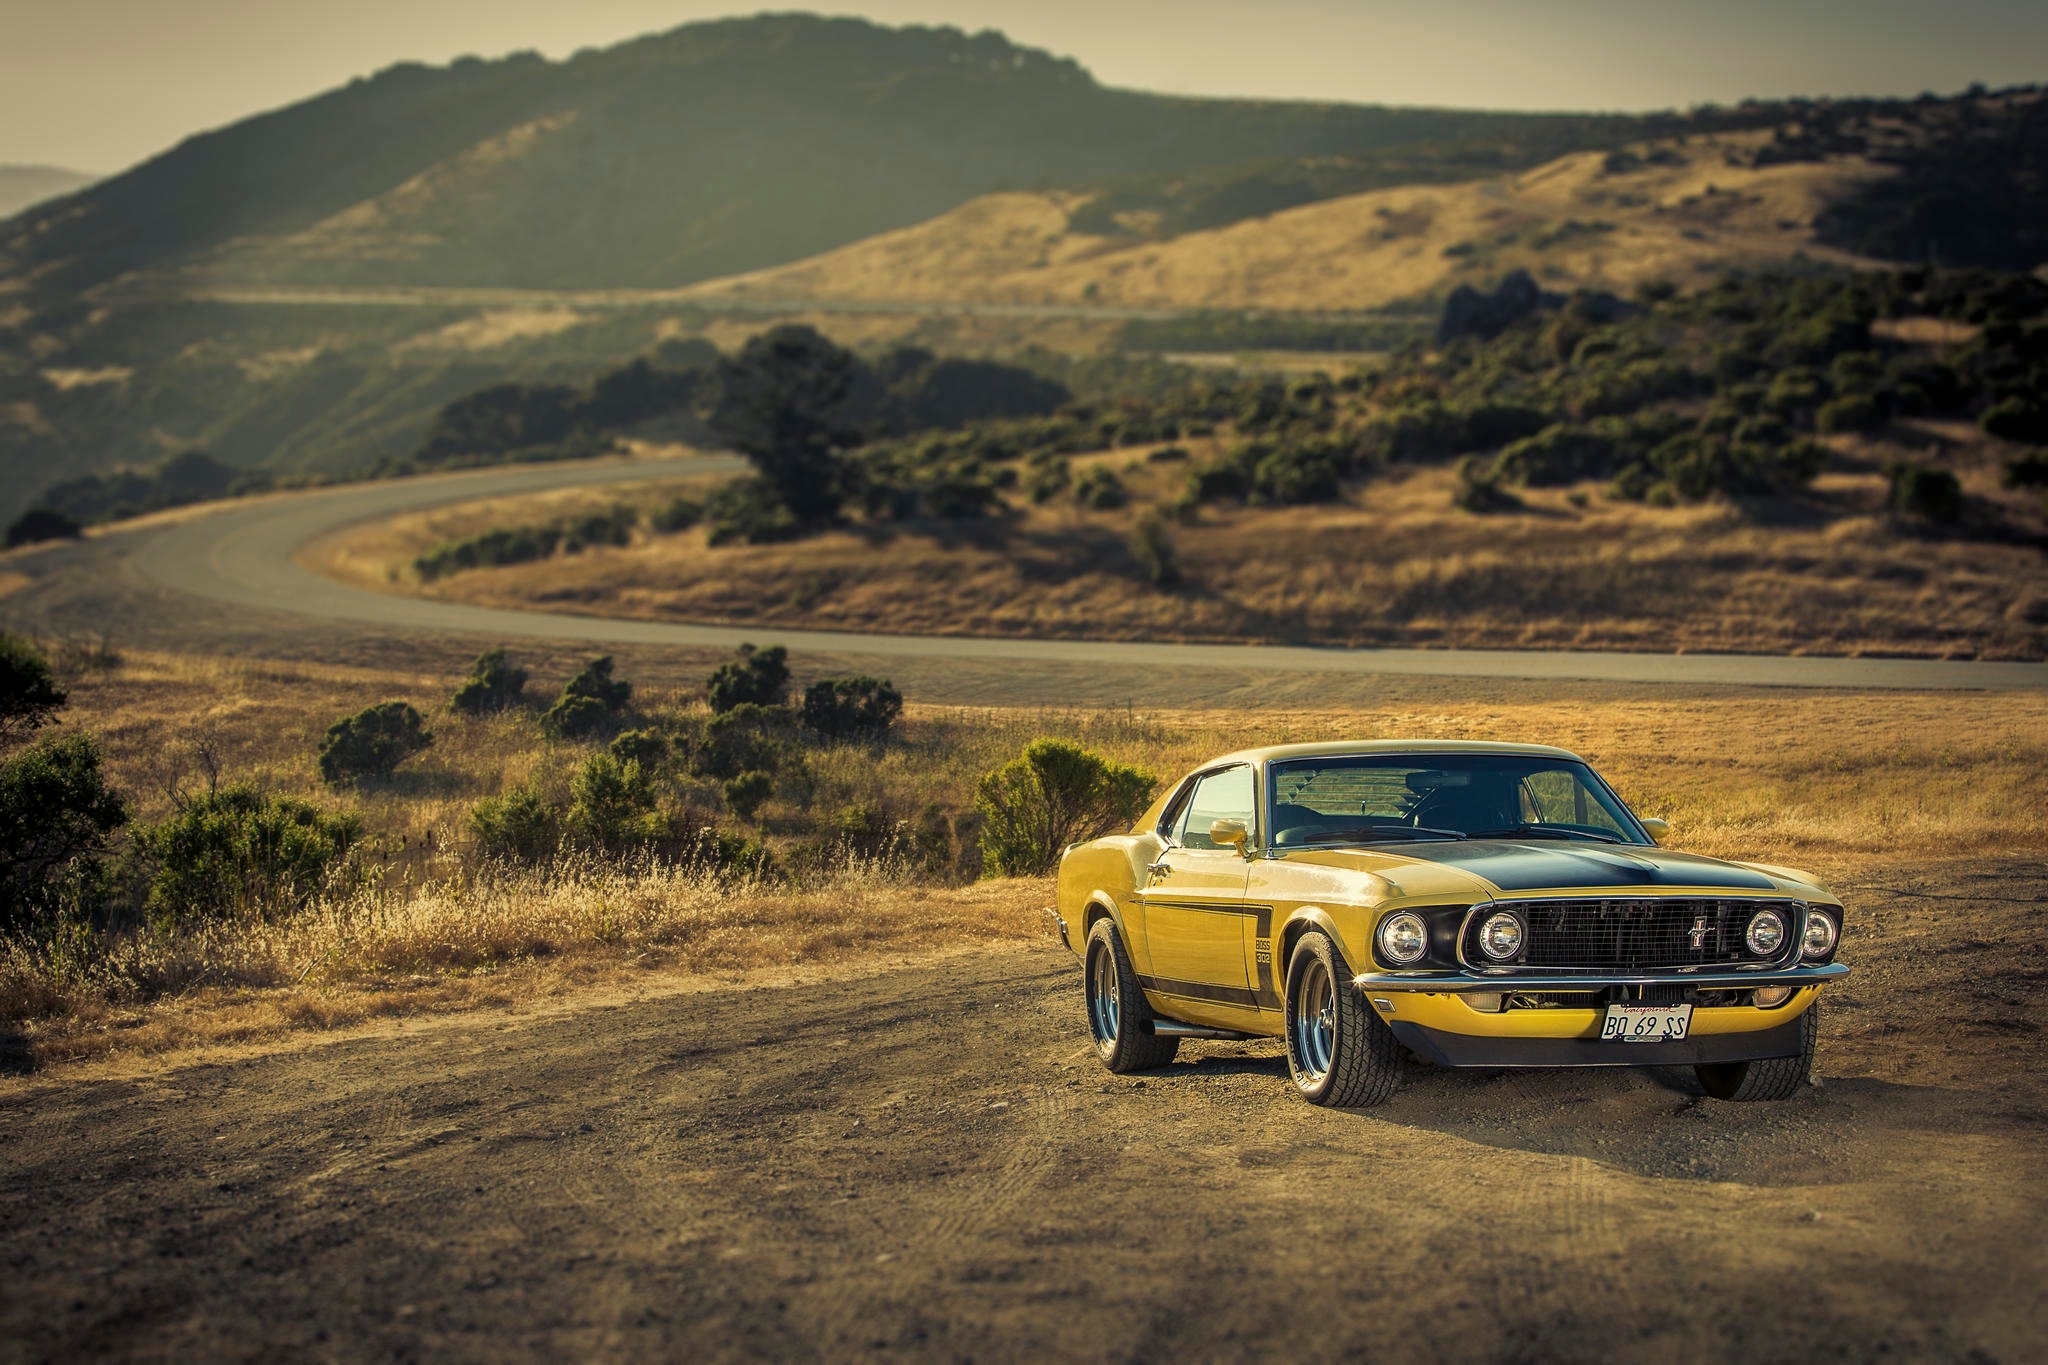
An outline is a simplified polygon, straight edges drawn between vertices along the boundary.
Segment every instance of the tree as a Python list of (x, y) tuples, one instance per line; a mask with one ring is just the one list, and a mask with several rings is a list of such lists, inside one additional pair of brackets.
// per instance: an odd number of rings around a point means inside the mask
[(68, 695), (41, 654), (28, 642), (8, 633), (0, 632), (0, 746), (15, 742), (54, 720), (55, 712), (66, 704)]
[(785, 648), (779, 645), (757, 650), (752, 644), (742, 643), (735, 660), (722, 665), (710, 675), (706, 683), (709, 702), (714, 713), (724, 713), (739, 705), (781, 706), (786, 700), (790, 676)]
[(1030, 742), (1018, 757), (982, 776), (975, 803), (984, 820), (981, 838), (986, 870), (996, 875), (1041, 875), (1054, 869), (1067, 844), (1101, 834), (1113, 826), (1134, 819), (1146, 806), (1156, 781), (1152, 775), (1108, 759), (1066, 740), (1042, 738)]
[(801, 526), (819, 526), (837, 519), (844, 497), (838, 453), (860, 439), (848, 404), (860, 366), (854, 355), (806, 325), (781, 325), (751, 339), (737, 356), (721, 362), (717, 376), (717, 394), (707, 418), (711, 430), (753, 464)]
[(526, 670), (510, 665), (505, 649), (495, 647), (478, 656), (467, 679), (456, 691), (451, 701), (452, 709), (460, 713), (477, 716), (499, 712), (515, 704), (521, 699), (528, 676)]
[(105, 780), (96, 743), (87, 735), (47, 736), (0, 765), (0, 934), (28, 931), (49, 923), (61, 913), (81, 873), (96, 865), (111, 835), (128, 821), (127, 805)]
[(157, 864), (148, 895), (149, 912), (159, 924), (178, 925), (239, 916), (270, 917), (303, 907), (327, 888), (360, 839), (362, 825), (356, 816), (236, 783), (184, 803), (172, 817), (139, 833), (138, 842)]
[(581, 671), (564, 686), (561, 696), (563, 700), (580, 697), (596, 701), (609, 713), (615, 714), (626, 706), (632, 694), (632, 684), (613, 678), (613, 660), (611, 656), (603, 656), (591, 660)]
[(9, 525), (5, 539), (6, 548), (10, 548), (52, 540), (77, 538), (83, 529), (77, 518), (63, 511), (46, 507), (34, 507), (25, 512)]
[(884, 738), (902, 711), (903, 697), (890, 681), (864, 676), (847, 676), (820, 680), (806, 690), (800, 716), (805, 727), (824, 738), (878, 741)]
[(386, 778), (408, 757), (429, 747), (433, 739), (418, 711), (408, 703), (396, 700), (377, 703), (332, 724), (325, 734), (319, 752), (319, 768), (324, 781), (332, 785)]

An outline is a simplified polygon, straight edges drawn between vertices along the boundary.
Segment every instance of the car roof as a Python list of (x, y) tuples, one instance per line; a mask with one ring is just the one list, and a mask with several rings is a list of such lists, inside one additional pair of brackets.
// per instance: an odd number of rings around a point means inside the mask
[(1289, 744), (1243, 750), (1221, 756), (1201, 766), (1211, 768), (1228, 763), (1260, 763), (1293, 759), (1357, 755), (1392, 754), (1438, 755), (1443, 754), (1504, 755), (1553, 758), (1584, 762), (1576, 753), (1554, 746), (1471, 740), (1392, 740), (1382, 739)]

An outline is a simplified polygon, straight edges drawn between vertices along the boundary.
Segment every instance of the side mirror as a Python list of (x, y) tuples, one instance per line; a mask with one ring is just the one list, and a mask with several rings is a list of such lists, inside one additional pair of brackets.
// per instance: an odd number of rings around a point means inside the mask
[(1645, 830), (1652, 838), (1660, 841), (1669, 835), (1672, 827), (1668, 821), (1657, 817), (1640, 817), (1639, 821)]
[(1250, 832), (1247, 822), (1237, 819), (1226, 818), (1215, 820), (1210, 827), (1210, 838), (1218, 847), (1227, 846), (1236, 847), (1241, 854), (1247, 852)]

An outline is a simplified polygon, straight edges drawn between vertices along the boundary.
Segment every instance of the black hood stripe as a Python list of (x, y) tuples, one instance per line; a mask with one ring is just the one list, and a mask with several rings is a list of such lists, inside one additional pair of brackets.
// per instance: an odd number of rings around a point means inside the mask
[(1644, 846), (1577, 843), (1566, 845), (1492, 840), (1407, 845), (1390, 851), (1407, 858), (1450, 866), (1484, 878), (1505, 892), (1587, 888), (1592, 889), (1671, 886), (1734, 890), (1773, 890), (1775, 885), (1761, 874), (1720, 860)]

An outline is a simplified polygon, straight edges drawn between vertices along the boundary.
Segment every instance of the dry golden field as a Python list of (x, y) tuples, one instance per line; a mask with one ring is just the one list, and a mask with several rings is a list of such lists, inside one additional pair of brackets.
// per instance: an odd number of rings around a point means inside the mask
[(1452, 508), (1450, 470), (1398, 471), (1329, 506), (1206, 510), (1170, 530), (1184, 580), (1170, 589), (1153, 585), (1127, 543), (1140, 508), (1177, 490), (1185, 465), (1145, 463), (1142, 451), (1089, 457), (1117, 469), (1135, 505), (1115, 512), (1035, 507), (1014, 496), (1009, 516), (966, 524), (857, 527), (792, 544), (709, 547), (701, 529), (420, 584), (411, 560), (434, 545), (494, 527), (538, 521), (617, 500), (649, 501), (666, 490), (596, 495), (571, 493), (443, 509), (341, 532), (305, 552), (312, 565), (368, 587), (494, 605), (676, 620), (911, 633), (1250, 642), (2040, 658), (2048, 653), (2048, 562), (2034, 543), (2042, 517), (2033, 500), (2001, 489), (1995, 458), (1960, 470), (1967, 494), (2000, 525), (1942, 532), (1901, 526), (1884, 516), (1883, 451), (1844, 447), (1850, 469), (1821, 477), (1809, 498), (1741, 509), (1723, 503), (1662, 509), (1606, 499), (1598, 487), (1528, 491), (1522, 510), (1479, 517)]
[(870, 238), (803, 261), (693, 286), (684, 297), (1220, 308), (1368, 309), (1526, 267), (1549, 286), (1627, 289), (1649, 279), (1689, 280), (1730, 267), (1782, 262), (1794, 256), (1858, 265), (1859, 261), (1813, 241), (1813, 221), (1835, 198), (1893, 171), (1858, 157), (1753, 168), (1746, 157), (1769, 133), (1709, 135), (1632, 149), (1643, 160), (1611, 169), (1606, 152), (1577, 153), (1514, 176), (1460, 184), (1408, 186), (1347, 196), (1167, 240), (1150, 239), (1139, 221), (1130, 237), (1095, 236), (1071, 230), (1067, 217), (1087, 196), (1064, 192), (986, 195), (925, 223)]
[[(661, 969), (721, 975), (871, 961), (1037, 937), (1047, 886), (1035, 881), (918, 880), (881, 865), (849, 865), (790, 884), (714, 879), (655, 864), (572, 862), (531, 874), (478, 869), (463, 860), (469, 806), (520, 781), (559, 785), (586, 750), (541, 739), (530, 712), (477, 721), (441, 710), (454, 676), (141, 654), (77, 676), (64, 724), (97, 733), (139, 820), (162, 818), (176, 789), (203, 782), (206, 761), (233, 780), (360, 809), (384, 872), (368, 888), (284, 919), (174, 935), (135, 935), (93, 961), (15, 947), (0, 963), (0, 1030), (21, 1064), (338, 1027), (375, 1017), (528, 1002)], [(1390, 684), (1383, 705), (1259, 710), (1044, 710), (911, 706), (886, 750), (813, 750), (810, 807), (785, 794), (763, 809), (757, 831), (770, 839), (844, 803), (863, 802), (907, 818), (929, 804), (964, 813), (977, 777), (1039, 734), (1065, 734), (1168, 779), (1222, 751), (1249, 744), (1344, 737), (1466, 737), (1560, 743), (1593, 759), (1637, 809), (1672, 819), (1675, 846), (1708, 854), (1802, 864), (1827, 875), (1902, 876), (1954, 859), (2038, 861), (2048, 855), (2048, 699), (2032, 694), (1868, 694), (1748, 691), (1587, 696), (1569, 686), (1498, 683), (1461, 701), (1407, 697)], [(436, 743), (383, 788), (337, 796), (318, 786), (313, 749), (331, 719), (390, 696), (408, 698), (431, 714)], [(700, 706), (688, 688), (652, 685), (637, 698), (648, 715), (678, 715)], [(539, 676), (529, 690), (550, 695), (563, 679)]]

